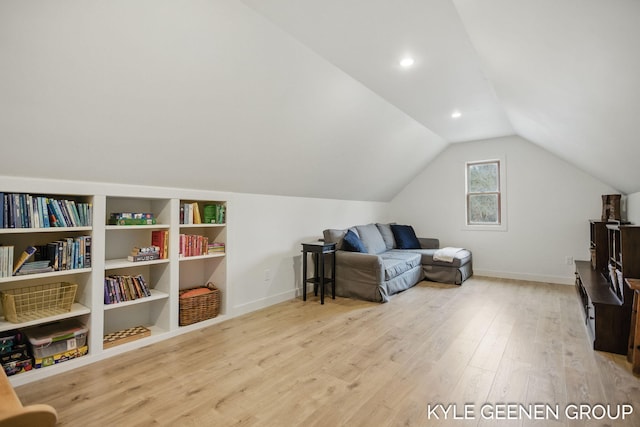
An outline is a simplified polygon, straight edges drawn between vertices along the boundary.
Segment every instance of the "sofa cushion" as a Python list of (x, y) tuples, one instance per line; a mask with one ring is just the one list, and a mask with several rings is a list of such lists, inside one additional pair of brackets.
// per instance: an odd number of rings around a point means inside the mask
[(390, 224), (386, 224), (376, 223), (376, 227), (377, 227), (385, 243), (387, 251), (393, 249), (396, 245), (394, 236), (390, 226)]
[(353, 231), (355, 235), (359, 237), (357, 230), (353, 227), (347, 229), (327, 229), (323, 231), (323, 235), (325, 243), (336, 243), (336, 249), (343, 249), (343, 241), (344, 237), (348, 230)]
[(336, 243), (336, 249), (343, 249), (343, 240), (345, 235), (347, 231), (346, 229), (327, 229), (323, 231), (324, 242), (329, 243)]
[(414, 230), (412, 226), (406, 225), (391, 224), (390, 227), (393, 233), (395, 240), (396, 244), (396, 248), (401, 249), (420, 249), (421, 247)]
[(345, 235), (343, 239), (343, 250), (354, 252), (361, 252), (366, 253), (367, 251), (365, 247), (360, 239), (353, 230), (348, 230)]
[(379, 254), (387, 251), (386, 245), (378, 229), (375, 224), (369, 224), (367, 225), (359, 225), (355, 227), (361, 240), (365, 247), (367, 253), (374, 254)]
[(420, 254), (408, 252), (391, 251), (379, 255), (382, 261), (385, 274), (385, 280), (390, 280), (420, 265), (421, 258)]
[(434, 261), (433, 257), (437, 249), (422, 249), (400, 250), (395, 249), (389, 252), (393, 253), (398, 252), (402, 253), (407, 252), (419, 254), (421, 255), (421, 265), (436, 265), (446, 267), (453, 267), (457, 268), (466, 264), (471, 261), (472, 256), (471, 252), (466, 249), (458, 252), (454, 258), (453, 262), (449, 263), (440, 261)]

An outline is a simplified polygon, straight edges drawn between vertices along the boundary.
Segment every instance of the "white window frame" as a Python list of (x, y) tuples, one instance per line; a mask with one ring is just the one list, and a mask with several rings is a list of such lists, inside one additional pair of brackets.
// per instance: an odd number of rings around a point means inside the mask
[[(464, 222), (463, 229), (477, 231), (507, 231), (507, 221), (506, 208), (507, 204), (506, 195), (506, 159), (503, 157), (469, 161), (465, 162), (465, 183)], [(489, 163), (495, 163), (498, 162), (499, 176), (498, 204), (499, 208), (498, 216), (499, 220), (499, 224), (469, 224), (468, 213), (469, 205), (468, 207), (469, 194), (477, 194), (475, 193), (469, 193), (468, 184), (468, 173), (470, 165)]]

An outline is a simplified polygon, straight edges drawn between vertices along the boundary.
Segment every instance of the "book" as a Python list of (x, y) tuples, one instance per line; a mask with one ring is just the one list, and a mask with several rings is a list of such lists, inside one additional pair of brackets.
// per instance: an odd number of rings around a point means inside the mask
[(198, 203), (194, 202), (193, 204), (192, 202), (193, 216), (193, 223), (196, 224), (201, 224), (202, 222)]
[(16, 274), (27, 261), (30, 258), (35, 254), (36, 250), (36, 248), (32, 246), (28, 246), (20, 256), (16, 262), (15, 262), (13, 270), (13, 275), (17, 275)]

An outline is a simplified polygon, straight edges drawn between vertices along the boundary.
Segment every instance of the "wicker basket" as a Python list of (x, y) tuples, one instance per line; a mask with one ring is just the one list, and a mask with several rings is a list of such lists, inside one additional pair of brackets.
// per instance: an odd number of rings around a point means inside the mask
[[(220, 299), (220, 290), (211, 283), (207, 283), (206, 287), (212, 291), (208, 293), (184, 298), (179, 298), (179, 325), (184, 326), (188, 325), (216, 317), (219, 313)], [(180, 291), (180, 296), (186, 292), (196, 288), (186, 289)]]
[(70, 312), (74, 301), (78, 285), (73, 283), (61, 282), (6, 290), (1, 292), (3, 309), (6, 320), (13, 323), (21, 323), (46, 317)]

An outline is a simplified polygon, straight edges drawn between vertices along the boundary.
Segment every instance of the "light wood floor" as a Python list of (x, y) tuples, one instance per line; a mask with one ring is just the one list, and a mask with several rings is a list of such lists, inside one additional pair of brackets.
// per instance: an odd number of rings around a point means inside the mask
[[(590, 350), (577, 296), (574, 287), (474, 277), (459, 287), (425, 282), (392, 298), (389, 304), (377, 304), (340, 298), (321, 304), (314, 298), (293, 300), (213, 326), (34, 383), (16, 388), (23, 404), (46, 403), (57, 408), (62, 426), (136, 426), (159, 425), (184, 426), (466, 426), (470, 425), (525, 426), (640, 425), (640, 379), (633, 377), (624, 357)], [(484, 420), (478, 411), (485, 402), (560, 404), (560, 420)], [(634, 413), (624, 421), (575, 421), (565, 419), (563, 410), (569, 403), (634, 404)], [(476, 407), (473, 420), (429, 419), (427, 406), (454, 403), (461, 414), (465, 402)]]

